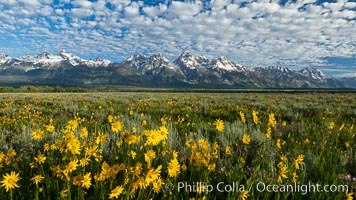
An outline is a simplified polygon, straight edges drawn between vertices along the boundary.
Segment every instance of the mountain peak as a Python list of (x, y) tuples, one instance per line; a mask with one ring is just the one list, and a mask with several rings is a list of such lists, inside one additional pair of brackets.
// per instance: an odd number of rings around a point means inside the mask
[[(86, 60), (65, 51), (60, 51), (56, 56), (47, 52), (32, 56), (24, 56), (12, 58), (4, 54), (0, 54), (0, 76), (24, 76), (29, 80), (42, 83), (47, 82), (40, 77), (50, 77), (54, 76), (58, 83), (63, 83), (63, 76), (67, 76), (67, 79), (76, 82), (79, 78), (77, 77), (84, 74), (83, 84), (89, 83), (107, 84), (109, 79), (111, 84), (126, 84), (126, 81), (136, 81), (135, 77), (143, 81), (143, 86), (147, 86), (146, 83), (155, 85), (166, 84), (171, 86), (180, 85), (214, 86), (245, 87), (274, 87), (278, 88), (289, 87), (299, 88), (304, 87), (335, 87), (354, 87), (352, 81), (346, 82), (328, 77), (318, 69), (312, 68), (305, 68), (298, 71), (285, 67), (275, 66), (255, 68), (251, 69), (228, 60), (227, 58), (223, 56), (210, 60), (206, 57), (202, 55), (196, 56), (189, 52), (182, 52), (177, 59), (172, 62), (167, 59), (161, 54), (155, 54), (150, 56), (146, 56), (141, 54), (131, 56), (118, 65), (108, 60), (98, 57), (93, 60)], [(126, 76), (131, 77), (124, 81), (115, 82), (115, 76), (119, 73), (121, 78)], [(60, 69), (62, 73), (53, 73)], [(76, 73), (80, 70), (80, 74)]]
[(62, 50), (57, 54), (63, 58), (70, 59), (78, 59), (79, 57), (74, 55), (74, 54), (68, 52), (64, 50)]
[(124, 62), (133, 61), (145, 59), (148, 57), (142, 54), (134, 54), (136, 55), (132, 55), (127, 58)]
[(235, 63), (230, 61), (224, 56), (220, 56), (219, 58), (215, 59), (211, 62), (211, 67), (209, 68), (216, 70), (234, 71), (238, 71), (242, 72), (247, 70), (246, 68), (241, 65)]
[(135, 55), (131, 56), (121, 63), (121, 64), (126, 65), (133, 69), (141, 71), (143, 73), (157, 69), (163, 68), (167, 68), (174, 69), (174, 68), (170, 61), (166, 58), (165, 58), (163, 54), (154, 54), (149, 57), (146, 56), (141, 54), (137, 54), (139, 55)]
[(192, 55), (189, 51), (184, 51), (186, 52), (182, 52), (180, 56), (174, 61), (174, 64), (178, 66), (179, 68), (183, 68), (187, 69), (192, 70), (199, 68), (204, 68), (208, 65), (209, 61), (206, 57), (202, 56), (196, 57)]
[(299, 71), (299, 72), (305, 76), (315, 79), (323, 80), (324, 79), (328, 78), (327, 75), (324, 74), (321, 70), (314, 68), (313, 68), (306, 67)]
[(193, 57), (192, 53), (189, 51), (183, 51), (180, 55), (179, 57)]
[(51, 54), (48, 52), (43, 52), (39, 54), (35, 57), (37, 58), (40, 58), (49, 57)]
[(228, 59), (224, 56), (220, 56), (220, 58), (219, 56), (217, 60), (221, 60), (224, 61)]
[(284, 72), (286, 73), (291, 71), (288, 67), (274, 66), (270, 66), (266, 68), (270, 70), (275, 70), (279, 71)]
[(2, 53), (0, 53), (0, 59), (10, 57), (9, 55)]
[(11, 57), (6, 54), (1, 53), (0, 56), (0, 65), (2, 65), (6, 63), (10, 60), (11, 60)]

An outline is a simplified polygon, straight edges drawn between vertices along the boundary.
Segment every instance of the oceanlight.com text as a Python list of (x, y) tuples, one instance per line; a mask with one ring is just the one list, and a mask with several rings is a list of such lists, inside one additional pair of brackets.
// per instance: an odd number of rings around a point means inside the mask
[(348, 185), (332, 185), (334, 184), (327, 185), (323, 185), (315, 183), (302, 184), (298, 183), (284, 184), (268, 184), (261, 182), (253, 183), (249, 185), (239, 184), (238, 182), (234, 182), (230, 183), (220, 182), (216, 184), (211, 184), (203, 182), (194, 182), (190, 183), (186, 182), (178, 182), (176, 186), (170, 183), (166, 183), (166, 190), (171, 191), (175, 190), (179, 192), (200, 193), (222, 192), (234, 192), (239, 193), (239, 192), (255, 190), (262, 193), (264, 192), (273, 193), (290, 193), (288, 192), (296, 193), (300, 193), (303, 195), (310, 193), (316, 193), (343, 192), (343, 193), (348, 192)]
[(311, 183), (305, 184), (294, 183), (288, 184), (280, 184), (282, 185), (274, 184), (266, 184), (262, 182), (258, 182), (256, 185), (256, 188), (258, 192), (279, 192), (283, 193), (288, 192), (293, 192), (300, 193), (304, 195), (308, 193), (317, 192), (317, 193), (326, 192), (324, 193), (333, 192), (348, 192), (348, 186), (346, 185), (324, 185)]

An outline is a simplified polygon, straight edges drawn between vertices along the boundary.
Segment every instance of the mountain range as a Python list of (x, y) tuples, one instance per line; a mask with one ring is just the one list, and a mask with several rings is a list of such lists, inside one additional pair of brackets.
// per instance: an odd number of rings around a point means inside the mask
[(188, 52), (181, 53), (177, 59), (173, 61), (168, 60), (163, 54), (157, 54), (149, 56), (141, 55), (133, 55), (119, 63), (104, 59), (99, 57), (94, 60), (87, 60), (65, 51), (60, 51), (56, 56), (47, 52), (32, 56), (22, 56), (13, 58), (5, 54), (0, 54), (0, 85), (42, 84), (61, 85), (83, 86), (98, 85), (118, 85), (152, 87), (188, 87), (221, 88), (356, 88), (356, 78), (344, 78), (338, 79), (326, 76), (323, 72), (318, 69), (312, 68), (305, 68), (299, 71), (293, 70), (286, 67), (274, 66), (253, 68), (241, 65), (230, 61), (225, 57), (221, 57), (214, 59), (210, 59), (204, 56), (195, 56)]

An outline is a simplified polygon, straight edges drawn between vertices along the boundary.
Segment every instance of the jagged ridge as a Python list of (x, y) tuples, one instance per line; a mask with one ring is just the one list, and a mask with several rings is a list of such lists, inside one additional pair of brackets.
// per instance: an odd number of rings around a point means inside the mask
[(272, 66), (265, 68), (260, 67), (256, 68), (251, 68), (229, 61), (226, 57), (221, 57), (211, 60), (202, 55), (197, 57), (188, 52), (183, 52), (177, 59), (172, 62), (161, 54), (156, 54), (151, 56), (137, 55), (131, 56), (122, 62), (117, 63), (99, 58), (95, 60), (86, 60), (65, 51), (60, 51), (56, 56), (46, 52), (33, 56), (22, 56), (17, 58), (13, 58), (4, 54), (0, 54), (0, 84), (28, 83), (57, 84), (69, 83), (78, 85), (105, 84), (117, 84), (147, 86), (169, 86), (178, 87), (182, 86), (213, 87), (254, 88), (311, 88), (315, 87), (322, 88), (333, 88), (350, 87), (350, 85), (346, 85), (340, 80), (328, 77), (318, 69), (312, 68), (305, 68), (299, 71), (292, 70), (286, 67)]

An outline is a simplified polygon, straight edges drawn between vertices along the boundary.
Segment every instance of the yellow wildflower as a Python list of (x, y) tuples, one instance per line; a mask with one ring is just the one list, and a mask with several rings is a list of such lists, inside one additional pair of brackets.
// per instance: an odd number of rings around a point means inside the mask
[(107, 137), (105, 133), (99, 133), (97, 137), (96, 138), (96, 144), (99, 144), (97, 145), (101, 144), (105, 144), (107, 141)]
[(157, 180), (152, 183), (154, 192), (158, 194), (161, 190), (163, 184), (164, 184), (163, 180), (159, 177)]
[(348, 148), (351, 146), (349, 141), (345, 142), (345, 147)]
[(156, 156), (156, 154), (154, 150), (151, 150), (147, 151), (144, 155), (145, 161), (148, 163), (149, 167), (151, 163), (151, 160), (155, 158)]
[(33, 130), (31, 134), (32, 134), (32, 138), (35, 140), (39, 140), (43, 138), (44, 134), (44, 131), (40, 130)]
[(209, 148), (209, 142), (204, 140), (205, 139), (199, 139), (199, 141), (198, 142), (202, 150), (200, 150), (204, 153), (207, 153)]
[(173, 153), (173, 159), (169, 162), (168, 167), (168, 173), (170, 177), (174, 177), (173, 178), (178, 176), (180, 172), (180, 165), (177, 159), (178, 154), (175, 150)]
[(64, 173), (68, 174), (69, 173), (76, 170), (78, 166), (78, 160), (72, 160), (74, 161), (70, 161), (66, 167), (66, 170), (65, 168)]
[(286, 121), (282, 121), (282, 126), (286, 126), (287, 122)]
[(276, 146), (278, 149), (281, 149), (281, 139), (277, 139)]
[(251, 139), (249, 135), (248, 134), (244, 134), (242, 140), (243, 144), (249, 145), (248, 144), (250, 143)]
[(3, 175), (3, 179), (0, 183), (2, 183), (1, 187), (4, 187), (7, 193), (10, 189), (11, 190), (15, 188), (19, 188), (19, 185), (17, 183), (21, 178), (19, 177), (19, 173), (15, 173), (13, 170), (10, 174), (6, 173), (7, 174)]
[(299, 165), (304, 165), (305, 164), (304, 161), (304, 157), (306, 157), (302, 154), (298, 155), (297, 159), (294, 160), (293, 165), (295, 168), (296, 169), (298, 170), (300, 168)]
[(0, 152), (0, 163), (5, 159), (6, 155), (2, 152)]
[(32, 178), (31, 179), (32, 182), (37, 185), (45, 178), (41, 175), (37, 175)]
[(271, 134), (272, 130), (270, 126), (268, 126), (267, 128), (266, 135), (265, 133), (266, 138), (270, 138), (271, 136)]
[(246, 200), (248, 196), (248, 193), (250, 193), (246, 190), (245, 190), (241, 192), (238, 197), (238, 200)]
[(258, 118), (258, 112), (254, 111), (252, 111), (252, 115), (254, 124), (258, 125), (257, 124), (259, 119)]
[(334, 128), (335, 123), (332, 121), (329, 123), (329, 127), (328, 127), (330, 130)]
[(80, 154), (81, 146), (81, 144), (78, 138), (74, 137), (70, 139), (66, 146), (67, 147), (67, 151), (71, 152), (73, 155), (78, 154)]
[(50, 145), (47, 143), (46, 143), (43, 145), (44, 151), (49, 151), (50, 149)]
[(34, 158), (37, 163), (39, 164), (43, 164), (45, 162), (46, 158), (47, 157), (42, 154), (39, 154), (38, 156)]
[(281, 161), (285, 163), (287, 160), (287, 158), (283, 153), (280, 159)]
[(346, 193), (346, 200), (353, 200), (353, 195), (356, 193), (352, 192), (348, 192), (350, 193)]
[(282, 178), (288, 178), (286, 174), (287, 172), (288, 174), (288, 169), (286, 165), (281, 165), (280, 168), (278, 175), (277, 183), (278, 181), (278, 183), (282, 183)]
[(160, 178), (160, 175), (162, 166), (160, 165), (155, 169), (150, 169), (146, 175), (145, 178), (145, 184), (146, 186), (155, 181), (159, 178)]
[(224, 124), (223, 120), (217, 119), (216, 120), (214, 123), (215, 127), (217, 131), (222, 132), (224, 129)]
[(160, 128), (160, 132), (162, 139), (161, 140), (167, 139), (167, 137), (168, 133), (169, 133), (167, 128), (165, 126), (161, 126)]
[(241, 121), (244, 125), (246, 123), (245, 114), (241, 111), (239, 113), (240, 115)]
[(212, 172), (215, 171), (216, 167), (216, 164), (214, 163), (212, 163), (208, 165), (208, 170)]
[(270, 113), (272, 114), (269, 114), (269, 118), (268, 125), (270, 125), (273, 129), (275, 127), (277, 122), (276, 122), (275, 118), (274, 113)]
[(90, 160), (89, 157), (86, 156), (84, 157), (83, 158), (79, 160), (79, 165), (82, 167), (84, 167), (88, 165)]
[(297, 182), (297, 179), (298, 177), (296, 172), (293, 172), (292, 177), (292, 182), (295, 182), (293, 183)]
[(112, 123), (113, 121), (113, 116), (112, 115), (108, 115), (107, 119), (109, 123)]
[(143, 120), (141, 124), (142, 126), (146, 126), (147, 125), (147, 121), (145, 120)]
[(124, 189), (122, 186), (117, 186), (116, 188), (112, 190), (109, 196), (110, 199), (114, 198), (118, 198), (122, 193)]
[(226, 155), (231, 155), (231, 151), (230, 146), (226, 146), (225, 151)]
[(81, 175), (77, 175), (76, 177), (75, 175), (72, 182), (74, 184), (72, 185), (79, 186), (82, 184), (83, 176)]
[(88, 131), (86, 127), (84, 127), (80, 130), (79, 135), (81, 138), (86, 138), (88, 135)]
[(53, 132), (55, 130), (55, 126), (51, 124), (47, 125), (46, 126), (46, 130), (49, 132)]
[(17, 155), (16, 151), (14, 149), (10, 149), (9, 151), (8, 149), (7, 156), (9, 157), (13, 157)]
[(185, 171), (187, 170), (187, 167), (184, 163), (181, 167), (182, 170)]
[(123, 126), (123, 124), (119, 121), (115, 121), (117, 122), (112, 123), (111, 127), (113, 132), (116, 133), (117, 133), (122, 130)]
[(135, 151), (130, 151), (129, 155), (132, 159), (136, 159), (135, 158), (137, 154)]
[(86, 189), (89, 189), (91, 185), (91, 174), (90, 172), (85, 175), (84, 176), (82, 181), (80, 182), (82, 183), (81, 186)]

